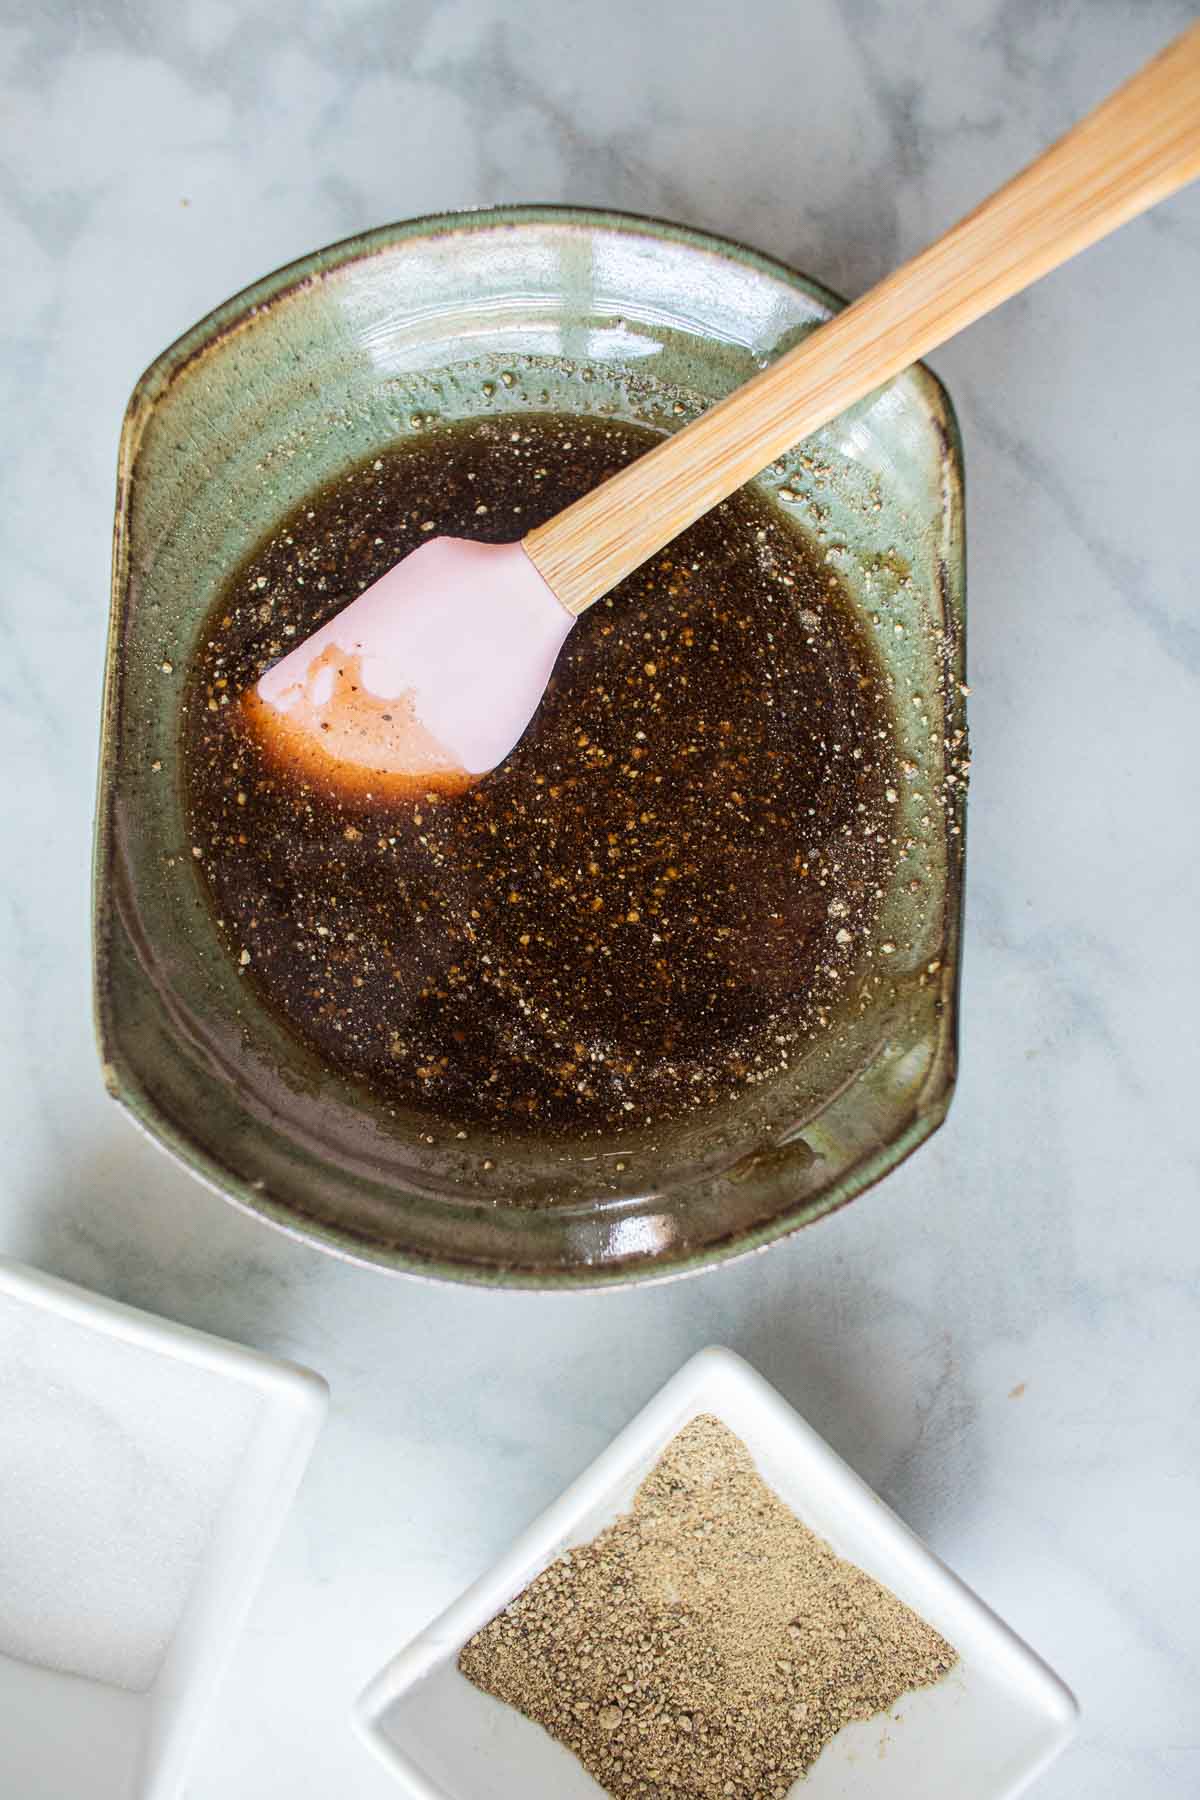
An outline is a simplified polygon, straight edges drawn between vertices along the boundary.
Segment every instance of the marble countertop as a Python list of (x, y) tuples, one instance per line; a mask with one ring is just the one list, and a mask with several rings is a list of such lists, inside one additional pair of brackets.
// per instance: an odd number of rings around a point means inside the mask
[(1167, 1800), (1200, 1790), (1200, 1575), (1194, 1545), (1200, 1510), (1200, 1133), (1197, 1074), (1200, 656), (1194, 544), (1200, 417), (1200, 189), (1127, 228), (934, 358), (960, 409), (968, 466), (973, 756), (961, 1084), (946, 1128), (907, 1165), (840, 1215), (761, 1257), (667, 1288), (562, 1299), (428, 1287), (340, 1264), (237, 1214), (144, 1142), (102, 1094), (90, 1029), (88, 867), (116, 438), (131, 383), (163, 345), (230, 291), (314, 245), (405, 214), (502, 199), (576, 200), (668, 215), (744, 238), (856, 293), (971, 204), (1194, 16), (1187, 0), (1037, 6), (1026, 0), (754, 0), (753, 4), (463, 0), (178, 0), (52, 1), (0, 14), (0, 223), (6, 265), (0, 343), (5, 452), (0, 497), (0, 681), (6, 730), (0, 884), (0, 1250), (119, 1297), (312, 1364), (332, 1382), (333, 1412), (200, 1752), (188, 1800), (384, 1800), (396, 1791), (351, 1735), (347, 1708), (367, 1676), (496, 1555), (694, 1348), (719, 1340), (746, 1354), (882, 1494), (1076, 1689), (1085, 1712), (1081, 1739), (1037, 1789), (1048, 1800)]

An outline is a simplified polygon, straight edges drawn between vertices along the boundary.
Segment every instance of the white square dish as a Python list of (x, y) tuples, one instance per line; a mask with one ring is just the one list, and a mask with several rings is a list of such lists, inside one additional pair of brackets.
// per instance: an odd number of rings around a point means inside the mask
[(328, 1390), (319, 1375), (134, 1309), (0, 1258), (0, 1764), (0, 1793), (27, 1800), (176, 1800), (203, 1715), (229, 1658), (324, 1418)]
[(630, 1505), (636, 1490), (671, 1438), (697, 1414), (714, 1414), (746, 1443), (764, 1479), (809, 1527), (902, 1599), (957, 1647), (960, 1662), (938, 1685), (904, 1696), (886, 1716), (844, 1729), (792, 1791), (797, 1800), (909, 1800), (1007, 1800), (1026, 1788), (1066, 1744), (1075, 1729), (1078, 1707), (1066, 1687), (974, 1594), (938, 1561), (866, 1485), (748, 1364), (728, 1350), (710, 1347), (690, 1360), (566, 1492), (526, 1530), (509, 1552), (385, 1668), (362, 1695), (355, 1714), (359, 1728), (413, 1800), (595, 1800), (603, 1791), (571, 1753), (517, 1711), (474, 1687), (456, 1668), (460, 1648), (565, 1549), (588, 1541)]

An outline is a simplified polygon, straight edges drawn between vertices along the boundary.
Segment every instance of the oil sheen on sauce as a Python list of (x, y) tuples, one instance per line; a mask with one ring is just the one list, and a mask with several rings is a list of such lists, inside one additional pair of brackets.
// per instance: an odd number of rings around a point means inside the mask
[(502, 542), (518, 537), (650, 445), (648, 432), (604, 419), (531, 416), (441, 428), (361, 464), (304, 503), (234, 574), (206, 620), (184, 703), (183, 754), (191, 844), (225, 943), (260, 999), (326, 1062), (391, 1102), (442, 1121), (572, 1138), (678, 1119), (779, 1075), (823, 1026), (863, 950), (894, 855), (892, 752), (879, 668), (853, 622), (845, 592), (808, 539), (743, 489), (579, 619), (534, 724), (506, 764), (465, 790), (383, 799), (360, 787), (338, 791), (264, 754), (236, 701), (264, 670), (433, 532)]

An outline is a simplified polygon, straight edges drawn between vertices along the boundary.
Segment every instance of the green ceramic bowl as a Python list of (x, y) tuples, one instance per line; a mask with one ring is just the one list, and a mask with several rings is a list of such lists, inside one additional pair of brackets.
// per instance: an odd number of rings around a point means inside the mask
[(185, 676), (204, 614), (229, 570), (309, 492), (367, 453), (437, 422), (542, 410), (611, 415), (670, 432), (825, 319), (839, 302), (815, 283), (748, 249), (669, 224), (587, 210), (529, 207), (430, 218), (386, 228), (315, 253), (254, 285), (199, 323), (153, 364), (132, 394), (121, 441), (112, 602), (96, 841), (95, 978), (102, 1056), (108, 1089), (157, 1140), (242, 1208), (340, 1254), (384, 1268), (497, 1285), (578, 1288), (685, 1272), (766, 1244), (827, 1213), (888, 1172), (941, 1123), (954, 1083), (964, 781), (962, 472), (950, 401), (926, 369), (914, 369), (762, 476), (761, 493), (807, 526), (844, 579), (890, 676), (893, 728), (905, 773), (898, 808), (905, 853), (883, 904), (882, 928), (827, 1032), (784, 1077), (674, 1133), (632, 1131), (609, 1143), (463, 1139), (417, 1115), (396, 1119), (294, 1042), (263, 1008), (219, 944), (189, 849), (181, 800), (177, 726)]

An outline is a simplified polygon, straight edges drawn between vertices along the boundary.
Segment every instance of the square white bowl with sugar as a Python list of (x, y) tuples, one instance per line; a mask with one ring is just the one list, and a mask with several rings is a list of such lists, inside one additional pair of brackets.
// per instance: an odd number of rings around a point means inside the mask
[(87, 1794), (88, 1800), (171, 1800), (180, 1792), (203, 1712), (223, 1671), (323, 1420), (328, 1392), (320, 1376), (131, 1308), (0, 1258), (0, 1792), (29, 1799)]
[(711, 1347), (691, 1359), (564, 1494), (533, 1523), (506, 1555), (384, 1669), (359, 1700), (355, 1719), (367, 1742), (392, 1770), (408, 1800), (484, 1800), (520, 1795), (522, 1800), (597, 1800), (603, 1791), (572, 1753), (518, 1711), (472, 1685), (456, 1667), (462, 1646), (565, 1550), (588, 1542), (631, 1505), (638, 1488), (675, 1434), (699, 1414), (712, 1414), (746, 1443), (765, 1482), (836, 1551), (887, 1587), (957, 1647), (959, 1661), (937, 1685), (907, 1694), (880, 1718), (843, 1728), (791, 1792), (797, 1800), (1014, 1800), (1051, 1762), (1074, 1733), (1078, 1710), (1070, 1692), (1039, 1658), (939, 1561), (756, 1371), (729, 1350)]

